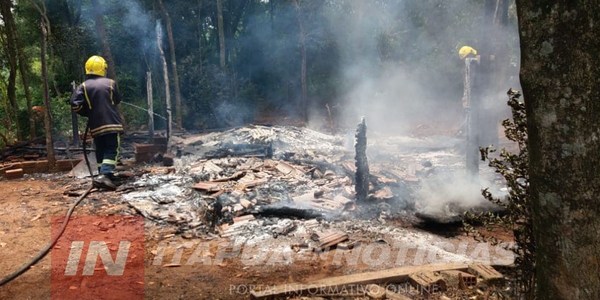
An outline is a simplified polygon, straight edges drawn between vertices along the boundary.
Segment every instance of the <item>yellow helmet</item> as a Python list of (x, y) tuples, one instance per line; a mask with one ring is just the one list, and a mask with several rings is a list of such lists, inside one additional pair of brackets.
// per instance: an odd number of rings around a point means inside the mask
[(85, 66), (85, 71), (86, 75), (91, 75), (106, 76), (107, 67), (108, 67), (106, 62), (105, 59), (100, 56), (95, 55), (93, 56), (92, 56), (86, 61)]
[(468, 55), (472, 54), (473, 55), (477, 55), (477, 50), (469, 46), (464, 46), (460, 48), (459, 52), (459, 56), (461, 59), (465, 59)]

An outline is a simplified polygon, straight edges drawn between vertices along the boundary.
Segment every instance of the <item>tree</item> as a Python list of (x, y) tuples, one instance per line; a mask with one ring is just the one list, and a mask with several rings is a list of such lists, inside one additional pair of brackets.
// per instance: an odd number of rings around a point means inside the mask
[(226, 65), (226, 60), (225, 37), (224, 29), (223, 12), (223, 7), (222, 0), (217, 0), (217, 17), (218, 27), (219, 49), (219, 55), (220, 61), (219, 59), (221, 69), (224, 70)]
[(304, 121), (308, 121), (308, 97), (307, 74), (307, 66), (306, 43), (306, 35), (304, 27), (303, 20), (302, 11), (298, 0), (293, 0), (293, 4), (296, 11), (296, 15), (299, 32), (299, 44), (301, 60), (300, 61), (301, 66), (300, 69), (301, 93), (300, 100), (300, 106), (301, 114), (304, 120)]
[(42, 13), (40, 25), (41, 27), (41, 66), (43, 86), (44, 103), (46, 107), (44, 117), (44, 123), (46, 138), (46, 145), (48, 165), (49, 169), (53, 170), (55, 166), (55, 159), (52, 130), (51, 103), (49, 93), (47, 62), (46, 60), (48, 29), (49, 24), (46, 23), (45, 12), (45, 5)]
[(5, 32), (7, 43), (5, 46), (7, 50), (9, 65), (9, 76), (7, 90), (7, 95), (10, 105), (12, 117), (17, 129), (17, 137), (20, 141), (22, 138), (22, 133), (19, 125), (18, 116), (19, 106), (16, 97), (16, 79), (18, 68), (17, 37), (17, 33), (12, 11), (12, 1), (8, 0), (0, 0), (0, 12), (4, 24), (6, 28)]
[(165, 88), (165, 98), (167, 117), (167, 123), (166, 127), (167, 131), (167, 139), (169, 139), (172, 131), (172, 116), (170, 95), (169, 80), (168, 69), (164, 51), (162, 47), (162, 28), (159, 21), (157, 21), (156, 32), (157, 47), (158, 47), (163, 69), (163, 76)]
[(95, 23), (96, 30), (98, 34), (102, 44), (103, 52), (103, 57), (105, 58), (108, 65), (108, 77), (116, 80), (116, 73), (114, 61), (113, 56), (105, 26), (102, 12), (102, 8), (97, 0), (91, 0), (92, 4)]
[(177, 63), (175, 47), (172, 24), (170, 16), (164, 5), (162, 0), (158, 1), (163, 16), (165, 19), (165, 23), (167, 31), (167, 35), (169, 44), (170, 55), (171, 61), (171, 68), (173, 76), (174, 86), (175, 90), (176, 120), (178, 128), (183, 128), (182, 103), (181, 97), (180, 84), (177, 67)]
[(517, 6), (521, 44), (521, 81), (525, 99), (528, 123), (528, 146), (530, 157), (529, 170), (533, 217), (533, 227), (536, 244), (536, 296), (540, 299), (600, 299), (600, 180), (598, 171), (600, 166), (600, 70), (598, 28), (600, 13), (597, 1), (582, 0), (576, 1), (535, 1), (517, 0)]

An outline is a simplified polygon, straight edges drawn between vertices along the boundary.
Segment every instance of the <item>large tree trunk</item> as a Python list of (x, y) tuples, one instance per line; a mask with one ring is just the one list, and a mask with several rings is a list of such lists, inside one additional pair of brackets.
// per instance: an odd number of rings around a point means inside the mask
[(202, 74), (203, 72), (203, 59), (202, 50), (204, 46), (204, 41), (203, 43), (204, 37), (204, 24), (202, 16), (202, 2), (203, 1), (199, 0), (197, 2), (198, 11), (197, 13), (199, 17), (198, 18), (197, 23), (198, 47), (198, 51), (199, 63), (198, 67), (199, 69), (199, 73)]
[(530, 181), (536, 249), (536, 263), (537, 299), (600, 299), (600, 172), (600, 75), (598, 25), (600, 21), (600, 12), (597, 1), (537, 1), (517, 0), (521, 46), (521, 80), (527, 110), (530, 160)]
[(11, 108), (11, 114), (17, 129), (17, 136), (18, 140), (22, 140), (22, 134), (19, 123), (18, 116), (19, 107), (16, 97), (16, 79), (18, 68), (18, 61), (16, 37), (16, 28), (11, 8), (12, 8), (12, 0), (0, 0), (0, 11), (5, 27), (5, 31), (7, 42), (6, 48), (9, 64), (9, 73), (7, 89), (7, 95)]
[(47, 25), (45, 22), (44, 16), (41, 19), (41, 66), (43, 86), (43, 90), (44, 102), (46, 107), (44, 117), (44, 123), (46, 138), (46, 145), (48, 165), (50, 170), (53, 170), (55, 165), (55, 157), (53, 144), (52, 129), (51, 104), (50, 100), (48, 82), (48, 76), (46, 56), (47, 44)]
[(306, 35), (303, 22), (301, 10), (300, 6), (297, 0), (293, 0), (293, 3), (296, 10), (296, 15), (299, 32), (299, 43), (301, 59), (300, 62), (301, 66), (300, 67), (301, 95), (300, 100), (300, 106), (301, 114), (304, 120), (304, 121), (308, 121), (308, 98), (307, 75), (307, 67), (306, 44)]
[(177, 68), (177, 63), (175, 49), (175, 45), (171, 20), (170, 16), (164, 5), (162, 0), (158, 1), (162, 13), (165, 19), (167, 34), (169, 45), (172, 72), (175, 91), (176, 111), (176, 122), (179, 129), (183, 128), (182, 122), (183, 118), (182, 113), (182, 101), (181, 96), (180, 85)]
[(223, 9), (222, 0), (217, 0), (217, 11), (218, 31), (220, 55), (220, 66), (222, 70), (224, 70), (226, 65), (226, 59), (225, 36), (224, 28), (223, 13)]
[(108, 67), (107, 74), (108, 72), (108, 77), (117, 80), (115, 66), (112, 53), (105, 26), (103, 17), (102, 8), (98, 2), (98, 0), (92, 0), (93, 12), (96, 31), (100, 38), (103, 50), (102, 56), (106, 60)]
[(27, 108), (29, 121), (29, 139), (32, 140), (36, 137), (35, 129), (36, 125), (34, 115), (32, 109), (32, 100), (31, 93), (29, 88), (28, 71), (28, 65), (27, 60), (24, 54), (24, 51), (21, 44), (19, 39), (17, 37), (17, 43), (19, 62), (19, 68), (26, 99)]
[(172, 131), (172, 115), (170, 93), (169, 80), (168, 69), (164, 51), (162, 47), (162, 29), (159, 21), (157, 21), (156, 29), (157, 45), (161, 59), (163, 68), (163, 76), (165, 88), (166, 114), (167, 112), (167, 126), (166, 124), (167, 132), (167, 139), (169, 139)]

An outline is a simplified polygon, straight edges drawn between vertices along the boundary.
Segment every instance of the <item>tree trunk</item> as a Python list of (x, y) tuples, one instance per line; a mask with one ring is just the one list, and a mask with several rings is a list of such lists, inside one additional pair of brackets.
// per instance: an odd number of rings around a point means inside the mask
[(170, 53), (172, 74), (174, 83), (176, 103), (176, 122), (179, 129), (183, 128), (182, 122), (183, 118), (182, 113), (182, 101), (181, 97), (180, 84), (178, 75), (175, 48), (175, 44), (173, 34), (171, 19), (168, 12), (165, 7), (162, 0), (159, 0), (159, 5), (162, 13), (165, 19), (168, 40)]
[(16, 28), (12, 12), (12, 1), (8, 0), (0, 0), (0, 12), (6, 29), (5, 32), (7, 40), (7, 44), (6, 47), (9, 65), (9, 73), (7, 89), (7, 95), (11, 109), (10, 109), (12, 117), (16, 126), (18, 140), (22, 140), (22, 133), (18, 116), (19, 109), (16, 97), (16, 79), (18, 68), (18, 61), (16, 37)]
[(96, 30), (100, 38), (103, 50), (102, 56), (106, 60), (108, 67), (107, 74), (108, 72), (108, 77), (117, 80), (116, 75), (116, 71), (111, 49), (103, 18), (102, 7), (99, 5), (98, 0), (91, 0), (93, 8), (93, 12), (95, 25)]
[(199, 69), (199, 73), (202, 74), (203, 72), (203, 57), (202, 52), (204, 41), (203, 43), (204, 37), (204, 30), (202, 14), (201, 15), (202, 9), (202, 2), (203, 1), (199, 0), (197, 1), (198, 13), (198, 20), (197, 24), (198, 38), (198, 51), (199, 63), (198, 67)]
[(302, 117), (304, 121), (308, 121), (308, 99), (307, 76), (307, 68), (306, 45), (306, 36), (302, 16), (301, 9), (298, 0), (293, 0), (293, 3), (296, 10), (296, 15), (299, 32), (299, 42), (301, 59), (300, 64), (301, 64), (300, 68), (301, 70), (300, 75), (301, 87), (300, 108)]
[(162, 46), (162, 29), (159, 21), (157, 21), (156, 29), (157, 43), (158, 48), (162, 63), (163, 67), (163, 76), (165, 88), (166, 114), (167, 112), (167, 139), (169, 139), (172, 131), (172, 118), (171, 103), (170, 94), (169, 79), (167, 63), (164, 52)]
[(44, 102), (46, 107), (44, 117), (44, 123), (46, 139), (46, 145), (48, 165), (50, 170), (53, 170), (55, 165), (55, 157), (53, 144), (52, 129), (51, 104), (49, 95), (48, 78), (47, 63), (46, 59), (47, 43), (47, 25), (43, 17), (41, 19), (41, 66), (43, 86), (43, 90)]
[(599, 1), (535, 1), (517, 0), (521, 49), (521, 81), (525, 99), (528, 123), (530, 163), (530, 182), (536, 250), (536, 295), (538, 299), (600, 299), (600, 180), (598, 171), (600, 167), (600, 75), (598, 25), (600, 21)]
[(224, 70), (226, 65), (226, 58), (225, 37), (224, 26), (223, 15), (223, 11), (222, 0), (217, 0), (217, 9), (218, 31), (219, 42), (220, 54), (220, 66), (222, 70)]
[(148, 116), (149, 117), (148, 121), (148, 125), (150, 141), (154, 142), (153, 141), (154, 135), (154, 112), (153, 97), (152, 78), (152, 74), (149, 70), (146, 73), (146, 86), (147, 90)]
[(17, 45), (19, 61), (19, 68), (26, 99), (29, 123), (29, 139), (30, 141), (34, 139), (36, 134), (35, 129), (36, 125), (34, 115), (32, 109), (32, 100), (31, 93), (29, 88), (28, 71), (28, 64), (20, 41), (17, 37)]
[(28, 73), (28, 66), (26, 56), (25, 58), (23, 47), (15, 28), (15, 33), (14, 38), (16, 45), (17, 52), (18, 58), (19, 71), (21, 75), (21, 79), (26, 99), (27, 108), (29, 123), (29, 141), (33, 140), (35, 137), (35, 122), (34, 115), (32, 109), (32, 100), (31, 93), (29, 88)]

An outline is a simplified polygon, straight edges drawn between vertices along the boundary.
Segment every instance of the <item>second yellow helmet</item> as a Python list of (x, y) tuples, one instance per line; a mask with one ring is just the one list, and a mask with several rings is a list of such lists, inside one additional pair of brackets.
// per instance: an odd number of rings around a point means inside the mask
[(468, 55), (472, 54), (473, 55), (477, 55), (477, 50), (469, 46), (464, 46), (460, 48), (459, 52), (459, 56), (461, 59), (465, 59)]
[(86, 61), (85, 66), (85, 71), (86, 75), (91, 75), (106, 76), (107, 67), (108, 67), (106, 62), (105, 59), (100, 56), (95, 55), (93, 56), (92, 56)]

